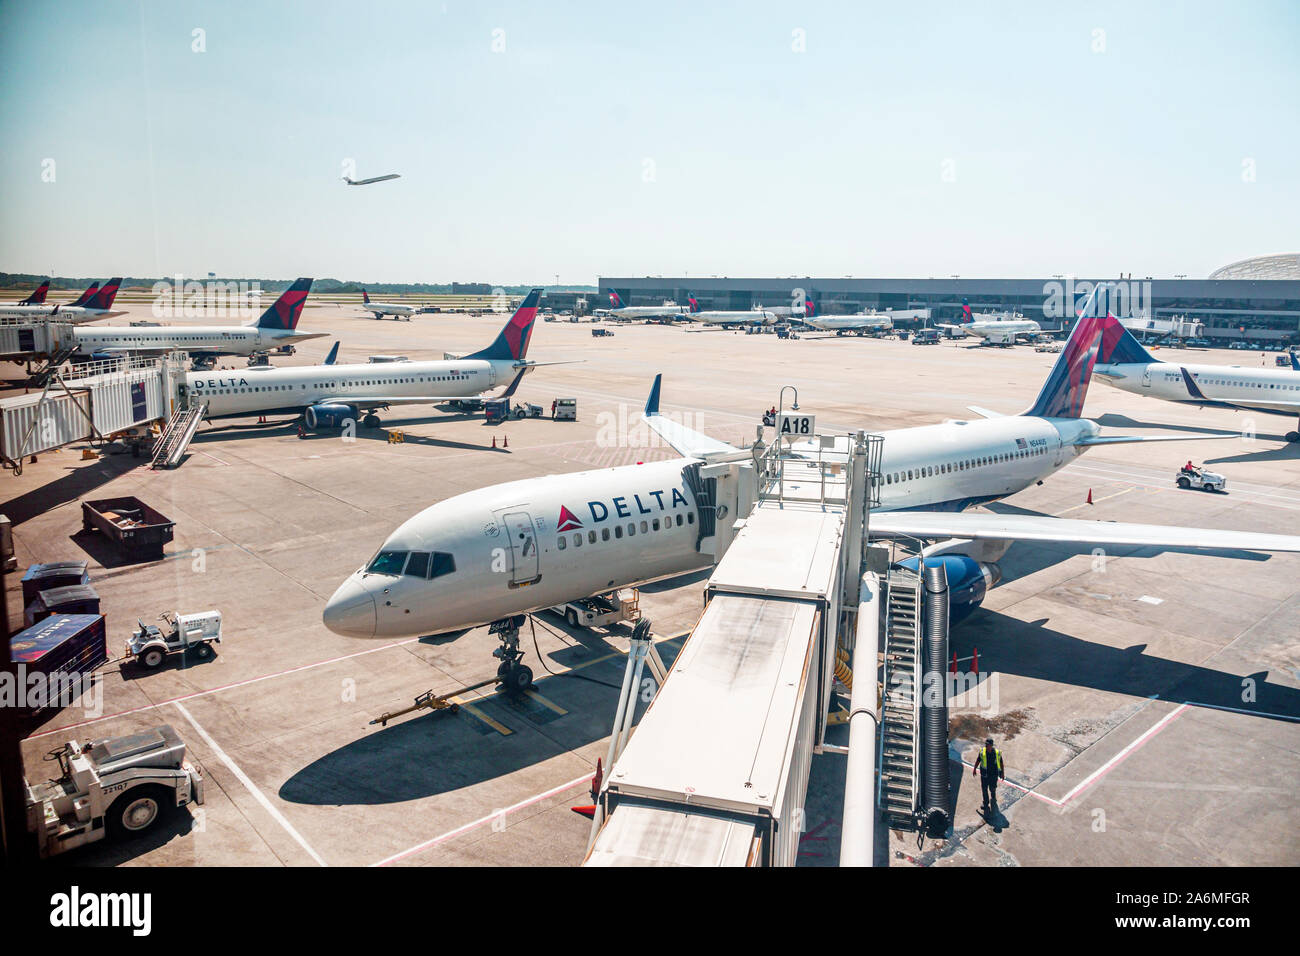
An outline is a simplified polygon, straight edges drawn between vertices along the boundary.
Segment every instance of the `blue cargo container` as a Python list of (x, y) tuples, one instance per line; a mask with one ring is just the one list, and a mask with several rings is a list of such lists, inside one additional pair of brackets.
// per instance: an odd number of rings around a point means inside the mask
[[(106, 625), (104, 616), (97, 614), (58, 614), (47, 618), (13, 636), (10, 640), (11, 658), (15, 666), (21, 666), (25, 672), (25, 684), (30, 686), (32, 674), (44, 675), (47, 687), (56, 687), (60, 683), (73, 683), (84, 677), (88, 678), (96, 668), (107, 661)], [(19, 713), (32, 718), (45, 718), (63, 707), (68, 701), (54, 698), (39, 706), (20, 706)]]
[(50, 588), (40, 592), (34, 602), (27, 610), (26, 626), (30, 626), (55, 614), (72, 615), (98, 615), (100, 611), (100, 598), (93, 586), (86, 584), (64, 587)]
[(51, 588), (85, 584), (89, 582), (89, 576), (87, 572), (88, 563), (83, 560), (34, 564), (28, 568), (21, 579), (24, 609), (31, 605), (39, 592)]

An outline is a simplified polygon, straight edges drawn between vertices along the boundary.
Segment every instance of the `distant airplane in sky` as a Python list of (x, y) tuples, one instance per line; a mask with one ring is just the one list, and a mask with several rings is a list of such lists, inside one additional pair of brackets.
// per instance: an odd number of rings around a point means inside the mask
[(350, 186), (358, 186), (371, 184), (394, 179), (400, 178), (400, 174), (393, 173), (354, 181), (351, 177), (345, 176), (341, 178)]

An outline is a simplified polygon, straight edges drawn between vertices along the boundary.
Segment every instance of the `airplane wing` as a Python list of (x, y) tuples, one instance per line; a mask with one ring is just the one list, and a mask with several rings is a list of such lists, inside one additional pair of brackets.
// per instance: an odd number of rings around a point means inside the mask
[(1006, 417), (1005, 413), (998, 412), (974, 405), (968, 405), (967, 408), (984, 418), (995, 418)]
[(748, 458), (750, 453), (686, 427), (681, 423), (662, 416), (659, 409), (662, 374), (656, 376), (645, 406), (643, 417), (646, 423), (671, 447), (684, 456), (713, 460)]
[(400, 174), (393, 173), (359, 180), (354, 180), (349, 177), (344, 177), (344, 181), (349, 185), (354, 186), (358, 186), (376, 183), (400, 178)]
[(1239, 550), (1300, 552), (1300, 536), (1237, 531), (1067, 519), (1046, 516), (908, 511), (872, 512), (869, 519), (870, 535), (884, 537), (903, 536), (935, 540), (950, 538), (1073, 543), (1078, 544), (1150, 546), (1199, 550)]
[(1149, 442), (1199, 440), (1207, 440), (1241, 438), (1238, 433), (1188, 433), (1177, 435), (1142, 436), (1104, 436), (1082, 437), (1071, 443), (1076, 447), (1088, 447)]

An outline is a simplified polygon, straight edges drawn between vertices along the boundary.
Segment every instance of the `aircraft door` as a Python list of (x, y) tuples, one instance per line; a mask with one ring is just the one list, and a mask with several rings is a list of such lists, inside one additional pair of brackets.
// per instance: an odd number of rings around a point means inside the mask
[(513, 512), (503, 515), (511, 546), (512, 566), (511, 585), (525, 585), (533, 582), (540, 578), (537, 534), (531, 517), (527, 512)]
[(1149, 365), (1143, 369), (1142, 384), (1144, 388), (1151, 388), (1151, 369)]

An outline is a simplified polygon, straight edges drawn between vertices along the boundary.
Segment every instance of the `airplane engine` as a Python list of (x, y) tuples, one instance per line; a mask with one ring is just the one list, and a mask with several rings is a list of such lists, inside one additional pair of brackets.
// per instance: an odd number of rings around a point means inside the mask
[[(949, 614), (950, 626), (956, 624), (968, 616), (980, 606), (988, 590), (1000, 582), (1001, 572), (998, 564), (978, 561), (966, 555), (954, 554), (933, 555), (926, 559), (929, 565), (940, 563), (945, 567), (949, 591)], [(899, 564), (915, 572), (917, 568), (917, 558), (910, 558)]]
[(304, 414), (304, 421), (307, 428), (312, 431), (320, 431), (328, 429), (340, 429), (344, 427), (346, 422), (350, 421), (355, 425), (358, 419), (358, 411), (355, 406), (344, 404), (321, 404), (306, 408)]

